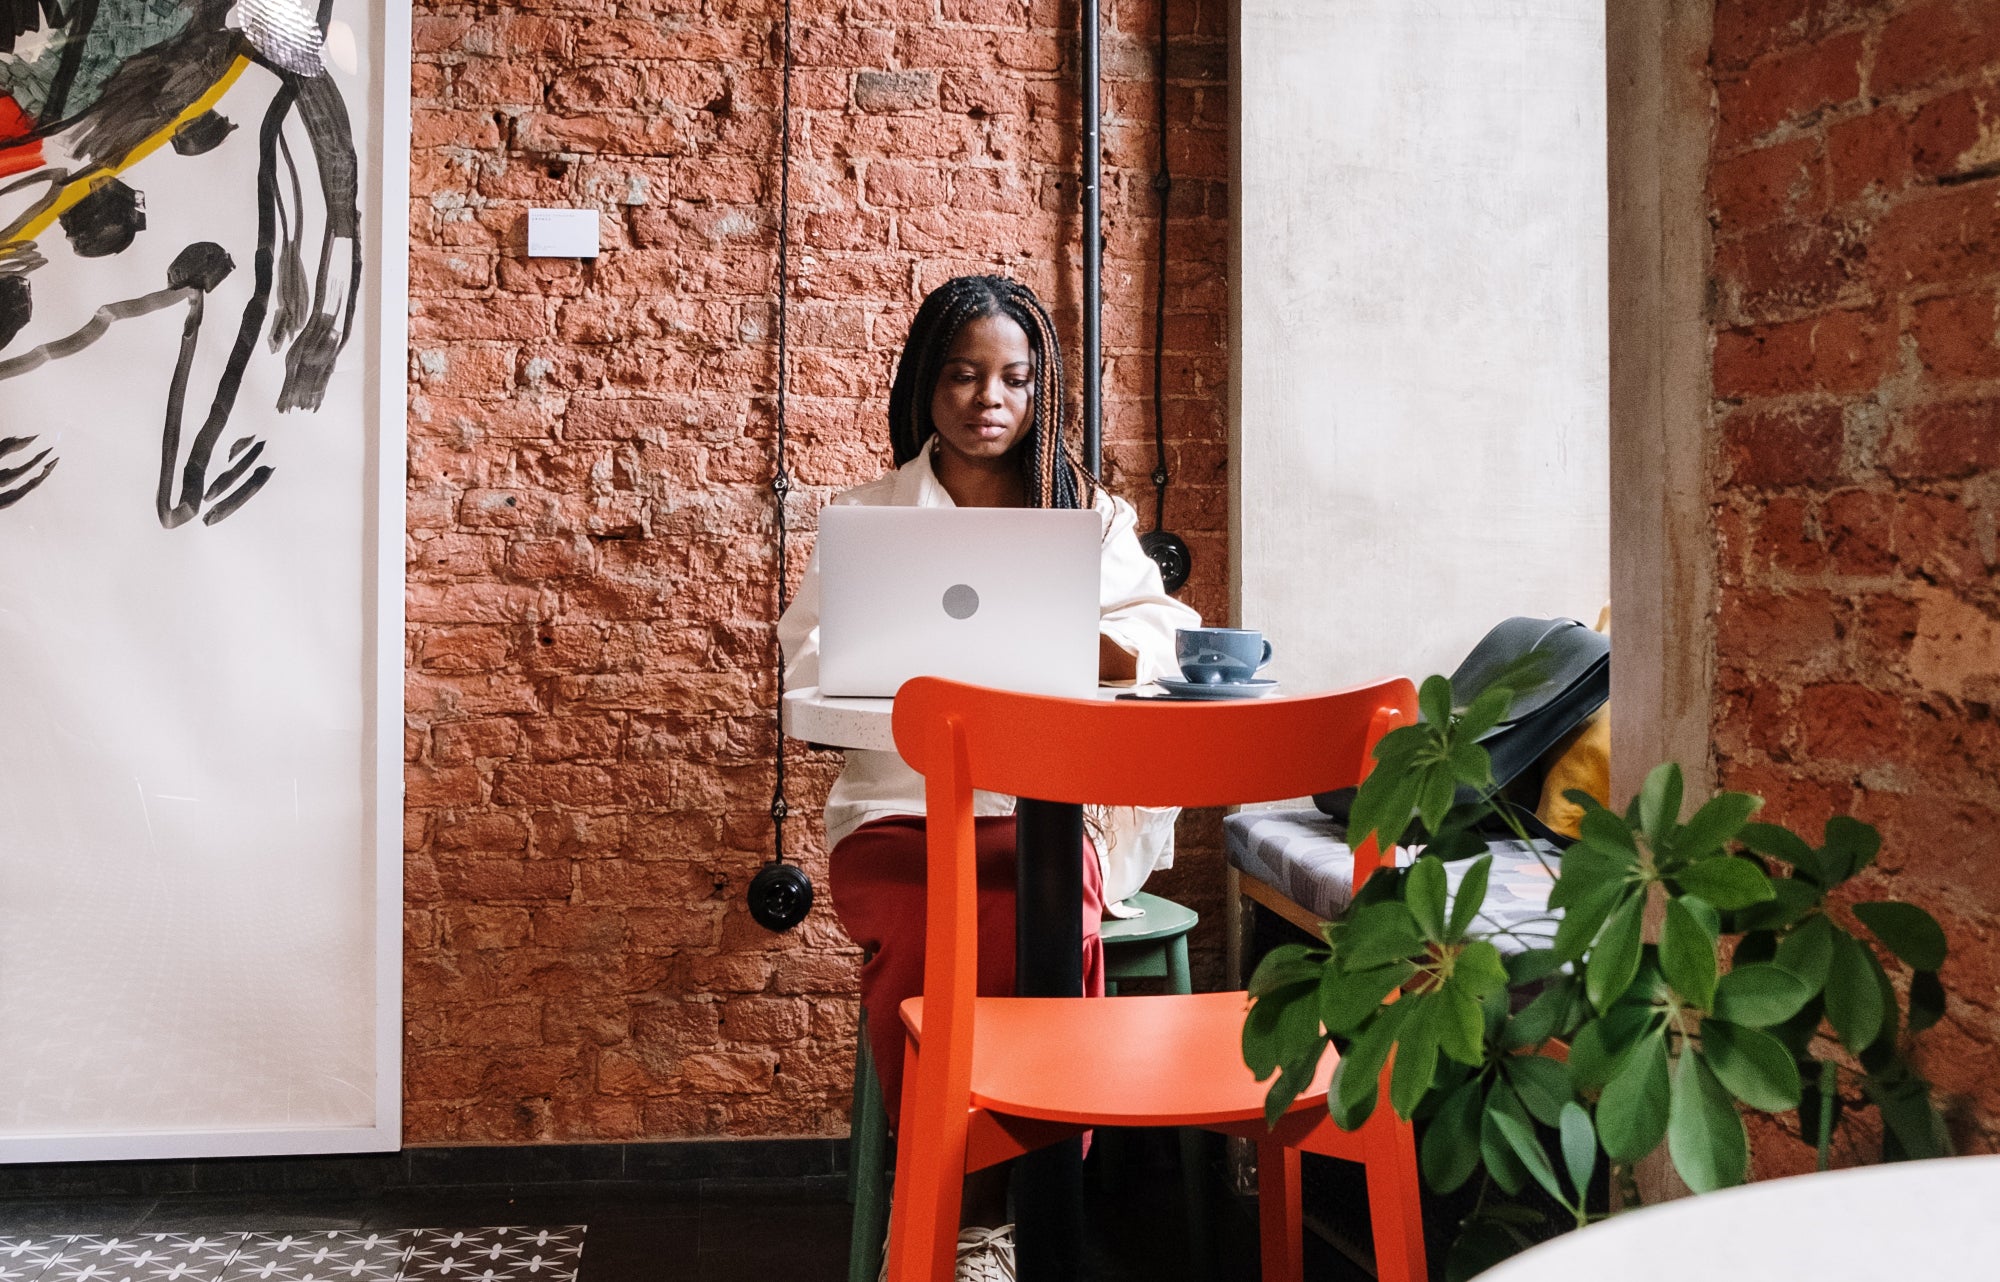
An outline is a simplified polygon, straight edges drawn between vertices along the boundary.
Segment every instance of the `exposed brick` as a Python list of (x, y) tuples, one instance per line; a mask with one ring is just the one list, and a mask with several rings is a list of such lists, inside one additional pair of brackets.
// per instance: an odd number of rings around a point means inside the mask
[(1716, 335), (1714, 358), (1715, 394), (1729, 399), (1808, 392), (1851, 393), (1873, 388), (1892, 366), (1896, 352), (1896, 331), (1879, 315), (1858, 311), (1838, 311), (1786, 323), (1727, 330)]
[(2000, 469), (2000, 400), (1977, 400), (1920, 406), (1905, 414), (1896, 425), (1887, 461), (1894, 474), (1915, 479), (1955, 478)]
[(1861, 64), (1866, 50), (1863, 35), (1856, 33), (1776, 53), (1737, 72), (1721, 74), (1716, 82), (1719, 116), (1716, 144), (1726, 152), (1749, 142), (1779, 125), (1852, 100), (1861, 92)]
[(1722, 446), (1734, 484), (1748, 487), (1780, 486), (1831, 480), (1838, 475), (1843, 441), (1843, 418), (1838, 407), (1824, 406), (1777, 410), (1741, 409), (1722, 419)]
[(1842, 205), (1873, 189), (1889, 193), (1902, 189), (1914, 172), (1907, 121), (1901, 108), (1887, 105), (1877, 110), (1828, 125), (1825, 134), (1825, 147), (1829, 204)]
[(936, 107), (938, 98), (938, 74), (928, 70), (907, 71), (863, 71), (856, 73), (854, 85), (854, 104), (859, 110), (872, 113), (911, 112)]
[(2000, 62), (2000, 27), (1996, 27), (1990, 7), (1981, 0), (1934, 0), (1903, 6), (1887, 20), (1878, 39), (1870, 79), (1870, 91), (1878, 97), (1891, 97), (1942, 81), (1954, 79)]
[(2000, 112), (2000, 92), (1991, 88), (1967, 89), (1952, 92), (1923, 104), (1913, 113), (1908, 127), (1914, 171), (1921, 176), (1931, 178), (1955, 174), (2000, 160), (2000, 146), (1991, 142), (1991, 131)]
[(1869, 242), (1870, 274), (1886, 288), (1897, 291), (1912, 285), (1959, 284), (1967, 279), (2000, 272), (2000, 181), (1985, 181), (1902, 201), (1876, 224)]
[(1963, 295), (1926, 300), (1914, 306), (1910, 329), (1917, 339), (1919, 354), (1926, 369), (1941, 379), (1982, 379), (2000, 376), (2000, 297), (1990, 290)]
[(1769, 147), (1754, 150), (1716, 164), (1710, 171), (1710, 192), (1715, 220), (1738, 232), (1756, 230), (1775, 219), (1794, 213), (1816, 213), (1821, 203), (1817, 139), (1802, 137)]

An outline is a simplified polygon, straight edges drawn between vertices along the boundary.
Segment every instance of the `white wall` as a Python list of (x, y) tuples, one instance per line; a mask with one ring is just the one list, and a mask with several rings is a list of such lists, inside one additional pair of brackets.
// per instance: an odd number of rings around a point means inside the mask
[(1327, 688), (1390, 673), (1449, 671), (1491, 623), (1515, 614), (1594, 618), (1608, 596), (1606, 183), (1604, 0), (1244, 0), (1238, 40), (1238, 194), (1233, 446), (1237, 620), (1266, 631), (1280, 656), (1271, 671), (1293, 689)]

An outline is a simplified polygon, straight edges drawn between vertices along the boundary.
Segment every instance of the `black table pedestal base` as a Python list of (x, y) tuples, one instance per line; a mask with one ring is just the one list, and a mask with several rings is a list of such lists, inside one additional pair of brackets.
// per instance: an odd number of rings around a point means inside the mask
[[(1017, 805), (1017, 874), (1016, 991), (1022, 996), (1082, 996), (1081, 860), (1083, 845), (1083, 818), (1080, 806), (1022, 800)], [(1013, 1178), (1018, 1273), (1023, 1282), (1072, 1282), (1078, 1277), (1082, 1243), (1082, 1148), (1080, 1138), (1049, 1146), (1017, 1160)]]

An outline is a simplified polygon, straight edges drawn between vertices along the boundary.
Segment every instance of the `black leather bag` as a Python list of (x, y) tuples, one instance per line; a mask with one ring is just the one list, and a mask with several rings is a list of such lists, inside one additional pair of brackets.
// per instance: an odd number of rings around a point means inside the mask
[[(1489, 754), (1499, 794), (1495, 800), (1509, 808), (1529, 833), (1565, 847), (1570, 840), (1550, 830), (1535, 817), (1533, 800), (1523, 806), (1509, 796), (1539, 796), (1544, 756), (1608, 701), (1610, 690), (1610, 638), (1574, 620), (1514, 617), (1492, 628), (1451, 675), (1454, 697), (1462, 703), (1486, 685), (1493, 676), (1530, 653), (1542, 655), (1544, 683), (1519, 695), (1504, 718), (1479, 741)], [(1315, 805), (1324, 813), (1345, 823), (1355, 790), (1350, 788), (1314, 796)], [(1463, 803), (1478, 799), (1474, 789), (1460, 788), (1456, 801)]]

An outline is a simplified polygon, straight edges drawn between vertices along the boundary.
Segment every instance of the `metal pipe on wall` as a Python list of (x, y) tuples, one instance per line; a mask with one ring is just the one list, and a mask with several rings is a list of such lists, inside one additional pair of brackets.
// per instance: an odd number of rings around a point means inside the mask
[(1082, 159), (1083, 242), (1083, 370), (1082, 374), (1084, 454), (1086, 465), (1093, 474), (1101, 473), (1102, 407), (1102, 361), (1101, 346), (1102, 290), (1100, 50), (1100, 0), (1083, 0), (1081, 21), (1083, 154)]

